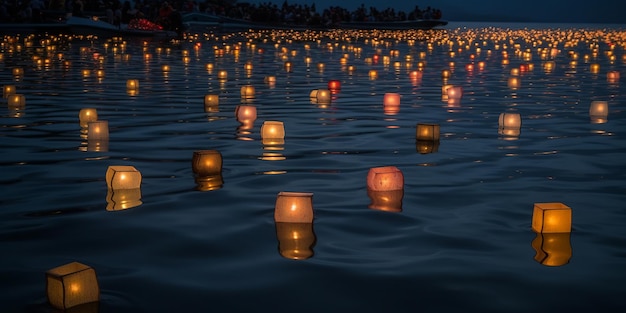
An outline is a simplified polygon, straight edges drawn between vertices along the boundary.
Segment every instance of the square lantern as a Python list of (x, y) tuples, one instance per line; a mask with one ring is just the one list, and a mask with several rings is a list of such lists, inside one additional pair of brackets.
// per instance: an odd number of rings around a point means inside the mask
[(94, 108), (84, 108), (79, 111), (79, 123), (81, 127), (86, 128), (87, 128), (89, 123), (97, 121), (98, 117), (97, 110)]
[(279, 244), (279, 253), (285, 258), (296, 260), (308, 259), (314, 255), (313, 248), (316, 241), (316, 237), (313, 230), (313, 223), (291, 223), (277, 222), (275, 224), (276, 230), (276, 234)]
[(312, 201), (313, 193), (303, 192), (280, 192), (276, 199), (274, 216), (275, 222), (302, 223), (312, 223), (314, 215), (313, 210), (313, 205)]
[(254, 98), (255, 96), (255, 87), (251, 85), (244, 85), (246, 86), (242, 86), (240, 90), (241, 98), (247, 99)]
[(384, 106), (399, 106), (400, 104), (400, 94), (396, 93), (385, 93), (384, 95), (383, 102)]
[(461, 99), (463, 94), (463, 88), (460, 86), (452, 86), (446, 89), (447, 95), (449, 99)]
[(7, 98), (11, 95), (15, 94), (16, 92), (16, 86), (14, 85), (4, 85), (3, 88), (3, 98)]
[(518, 113), (501, 113), (499, 116), (499, 128), (510, 129), (520, 129), (521, 127), (521, 115)]
[(572, 215), (571, 208), (561, 203), (535, 203), (534, 206), (532, 220), (532, 228), (535, 232), (542, 233), (562, 233), (571, 232)]
[(12, 94), (7, 97), (8, 108), (18, 110), (23, 109), (25, 106), (25, 96), (21, 94)]
[(243, 124), (249, 124), (253, 123), (256, 119), (257, 117), (257, 110), (255, 106), (249, 105), (238, 105), (235, 110), (235, 114), (237, 121)]
[(367, 189), (375, 191), (385, 191), (398, 190), (403, 189), (404, 185), (404, 179), (403, 174), (397, 167), (393, 166), (385, 166), (383, 167), (379, 167), (371, 168), (368, 173), (367, 178)]
[(285, 133), (284, 126), (283, 122), (279, 121), (265, 121), (261, 127), (261, 137), (263, 138), (274, 139), (284, 139)]
[(135, 167), (131, 166), (125, 166), (120, 165), (116, 166), (109, 166), (106, 172), (106, 182), (109, 189), (117, 190), (118, 189), (136, 189), (140, 188), (142, 179), (142, 175)]
[(108, 121), (102, 120), (98, 120), (93, 122), (88, 122), (88, 139), (91, 140), (108, 140), (109, 138), (109, 132)]
[(223, 162), (221, 153), (216, 150), (201, 150), (193, 152), (192, 163), (192, 172), (198, 176), (206, 176), (221, 175)]
[(606, 101), (592, 101), (589, 110), (589, 115), (593, 122), (603, 123), (607, 121), (606, 120), (608, 116), (608, 102)]
[(219, 95), (213, 94), (209, 94), (204, 96), (204, 103), (205, 107), (219, 106)]
[(440, 135), (440, 128), (439, 124), (422, 123), (418, 123), (416, 127), (416, 139), (419, 141), (439, 141)]
[(139, 81), (136, 79), (128, 79), (126, 85), (126, 89), (129, 90), (138, 90), (139, 88)]
[(72, 262), (46, 271), (46, 286), (48, 301), (55, 308), (64, 310), (79, 305), (99, 301), (100, 296), (99, 287), (95, 271), (94, 269), (84, 264), (77, 262)]

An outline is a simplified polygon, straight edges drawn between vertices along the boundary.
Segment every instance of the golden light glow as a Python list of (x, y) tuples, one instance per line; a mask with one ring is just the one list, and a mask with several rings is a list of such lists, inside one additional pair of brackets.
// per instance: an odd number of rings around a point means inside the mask
[(118, 166), (109, 166), (106, 172), (106, 180), (108, 188), (113, 190), (124, 189), (139, 189), (141, 185), (142, 177), (141, 173), (134, 167), (132, 166), (116, 165)]
[(133, 189), (115, 189), (115, 190), (108, 188), (106, 198), (107, 204), (106, 211), (118, 211), (125, 210), (136, 207), (142, 205), (141, 196), (141, 191), (139, 188)]
[(534, 205), (532, 221), (532, 229), (538, 233), (567, 233), (571, 232), (572, 214), (571, 208), (561, 203), (535, 203)]
[(393, 212), (402, 212), (402, 203), (404, 191), (403, 189), (392, 190), (386, 191), (375, 191), (369, 188), (367, 190), (367, 194), (371, 202), (368, 206), (368, 208), (382, 211)]
[(139, 81), (136, 79), (128, 79), (126, 85), (127, 90), (138, 90), (139, 88)]
[(261, 127), (261, 137), (265, 139), (265, 138), (272, 139), (283, 139), (285, 136), (284, 124), (280, 121), (265, 121)]
[(423, 123), (418, 123), (416, 127), (416, 140), (421, 141), (439, 141), (440, 135), (440, 128), (439, 124)]
[(396, 93), (385, 93), (384, 96), (383, 101), (383, 105), (386, 106), (399, 106), (400, 104), (400, 94)]
[(609, 108), (608, 107), (608, 102), (606, 101), (592, 101), (589, 110), (589, 114), (590, 118), (593, 123), (606, 123), (607, 121)]
[(374, 191), (387, 191), (398, 190), (403, 189), (404, 185), (404, 178), (403, 174), (397, 167), (393, 166), (385, 166), (379, 167), (370, 168), (367, 177), (367, 189)]
[(246, 99), (251, 99), (255, 97), (255, 87), (251, 85), (244, 85), (246, 86), (242, 86), (240, 89), (241, 98)]
[(4, 85), (3, 88), (3, 98), (7, 98), (11, 95), (15, 94), (16, 92), (16, 86), (14, 85)]
[(100, 292), (97, 277), (94, 269), (84, 264), (77, 262), (72, 262), (46, 271), (46, 287), (48, 302), (55, 308), (63, 310), (87, 303), (96, 302), (100, 300)]
[(547, 266), (561, 266), (568, 263), (572, 256), (572, 249), (570, 241), (570, 232), (563, 233), (537, 233), (535, 238), (531, 244), (536, 253), (534, 259), (541, 264)]
[(211, 107), (218, 106), (219, 104), (219, 95), (215, 94), (206, 94), (204, 98), (204, 103), (205, 107)]
[(304, 260), (312, 257), (314, 253), (313, 248), (316, 242), (316, 238), (313, 229), (313, 223), (275, 222), (276, 231), (276, 235), (279, 243), (278, 248), (280, 255), (286, 258), (294, 260)]
[(94, 108), (84, 108), (79, 111), (79, 123), (81, 127), (86, 128), (87, 128), (89, 123), (97, 121), (98, 117), (97, 110)]
[(276, 222), (299, 223), (312, 223), (314, 218), (312, 198), (314, 193), (302, 192), (280, 192), (277, 197), (275, 205), (274, 218)]

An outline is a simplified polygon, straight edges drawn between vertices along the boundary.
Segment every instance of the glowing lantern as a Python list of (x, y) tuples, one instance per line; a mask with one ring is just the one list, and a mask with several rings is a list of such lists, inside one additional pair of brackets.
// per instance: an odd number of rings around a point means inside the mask
[(284, 64), (284, 68), (286, 72), (292, 72), (293, 68), (293, 66), (292, 62), (288, 61), (287, 60)]
[(314, 216), (312, 198), (314, 193), (300, 192), (280, 192), (277, 197), (275, 205), (274, 218), (276, 222), (301, 223), (312, 223)]
[(126, 85), (127, 90), (138, 90), (139, 88), (139, 81), (136, 79), (128, 79)]
[(204, 103), (205, 107), (211, 107), (218, 106), (219, 104), (219, 95), (213, 94), (209, 94), (204, 96)]
[(15, 94), (16, 92), (16, 87), (13, 85), (4, 85), (3, 88), (3, 98), (7, 98), (11, 95)]
[(620, 77), (620, 72), (616, 71), (610, 71), (608, 72), (607, 73), (607, 81), (612, 82), (610, 83), (614, 83), (618, 81), (619, 81)]
[(323, 63), (318, 63), (317, 68), (319, 72), (323, 72), (325, 68), (325, 64)]
[(245, 125), (251, 124), (256, 120), (257, 116), (257, 111), (256, 107), (249, 105), (240, 105), (236, 107), (235, 112), (236, 117), (238, 122), (239, 122)]
[(371, 80), (374, 80), (378, 78), (378, 72), (375, 70), (370, 70), (368, 75)]
[(538, 233), (567, 233), (571, 232), (572, 215), (571, 208), (561, 203), (535, 203), (534, 206), (532, 220), (532, 229)]
[(89, 123), (97, 121), (98, 117), (97, 110), (94, 108), (84, 108), (80, 110), (79, 115), (79, 123), (81, 127), (86, 128), (87, 128)]
[(439, 124), (422, 123), (418, 123), (416, 127), (416, 140), (421, 141), (439, 141), (440, 135), (440, 128)]
[(87, 123), (88, 131), (88, 139), (96, 141), (103, 140), (109, 140), (109, 132), (108, 121), (104, 120), (98, 120)]
[(274, 76), (266, 76), (264, 79), (265, 82), (271, 85), (275, 84), (276, 82), (276, 77)]
[(119, 211), (128, 209), (142, 205), (141, 196), (141, 188), (127, 189), (115, 189), (115, 190), (108, 188), (106, 200), (107, 200), (107, 204), (106, 211)]
[(99, 78), (104, 78), (105, 76), (105, 71), (101, 69), (100, 69), (96, 71), (96, 77)]
[(46, 283), (47, 297), (49, 302), (53, 307), (63, 310), (79, 305), (99, 301), (100, 297), (99, 287), (97, 277), (94, 269), (84, 264), (77, 262), (72, 262), (46, 271)]
[(222, 80), (226, 80), (228, 76), (228, 72), (225, 70), (220, 70), (218, 73), (218, 79)]
[(559, 266), (567, 264), (571, 258), (572, 254), (572, 249), (570, 241), (570, 235), (569, 231), (564, 233), (537, 233), (535, 238), (531, 244), (536, 253), (534, 259), (541, 264), (547, 266)]
[(451, 74), (450, 70), (449, 69), (446, 69), (442, 70), (442, 71), (441, 75), (444, 80), (449, 78)]
[(520, 69), (518, 68), (512, 68), (510, 71), (510, 75), (513, 76), (518, 76), (520, 71)]
[(596, 63), (594, 63), (590, 65), (590, 72), (596, 74), (598, 73), (600, 69), (600, 65)]
[(12, 71), (13, 76), (18, 77), (20, 77), (24, 75), (24, 71), (23, 68), (17, 67), (15, 68), (13, 68)]
[(106, 172), (106, 181), (108, 188), (113, 190), (124, 189), (136, 189), (140, 188), (142, 179), (142, 175), (135, 167), (131, 166), (109, 166)]
[(242, 86), (240, 90), (241, 98), (246, 99), (251, 99), (255, 97), (255, 87), (251, 85), (244, 85), (246, 86)]
[(379, 167), (371, 168), (368, 173), (367, 178), (367, 189), (374, 191), (387, 191), (398, 190), (403, 189), (404, 185), (404, 177), (401, 171), (397, 167), (393, 166), (385, 166), (383, 167)]
[(328, 83), (328, 90), (330, 90), (332, 92), (337, 91), (341, 89), (341, 82), (338, 80), (330, 80)]
[(608, 115), (608, 102), (606, 101), (592, 101), (590, 106), (589, 113), (592, 122), (597, 123), (606, 123)]
[(463, 88), (460, 86), (452, 86), (446, 89), (446, 91), (447, 95), (449, 99), (461, 99), (463, 92)]
[(91, 71), (88, 69), (83, 69), (81, 72), (83, 76), (84, 78), (85, 76), (85, 78), (90, 76), (91, 75)]
[(315, 103), (322, 104), (326, 104), (331, 102), (331, 91), (327, 89), (315, 89), (311, 91), (310, 96), (311, 101)]
[(265, 121), (261, 127), (261, 137), (265, 139), (284, 139), (285, 133), (284, 126), (283, 122), (277, 121)]
[(403, 189), (392, 190), (386, 191), (375, 191), (368, 188), (367, 190), (367, 194), (371, 201), (368, 207), (372, 209), (391, 212), (402, 212), (402, 202), (404, 191)]
[(222, 156), (220, 152), (216, 150), (202, 150), (198, 151), (194, 151), (192, 159), (192, 170), (195, 176), (195, 181), (197, 185), (197, 189), (201, 191), (207, 191), (219, 189), (223, 186), (222, 167)]
[(499, 127), (502, 128), (514, 128), (519, 129), (521, 126), (521, 117), (519, 113), (501, 113), (499, 116)]
[(170, 66), (168, 65), (162, 65), (162, 71), (165, 73), (170, 71)]
[(21, 94), (12, 94), (7, 97), (7, 102), (9, 109), (18, 110), (22, 110), (25, 106), (25, 96)]
[(400, 94), (396, 93), (385, 93), (384, 96), (383, 100), (383, 104), (386, 106), (399, 106), (400, 104)]
[(275, 222), (276, 231), (276, 235), (279, 243), (278, 248), (280, 255), (286, 258), (296, 260), (304, 260), (312, 257), (314, 253), (313, 249), (316, 239), (313, 229), (313, 223)]
[(514, 89), (518, 89), (520, 86), (520, 81), (519, 77), (509, 77), (508, 80), (507, 84), (509, 88)]

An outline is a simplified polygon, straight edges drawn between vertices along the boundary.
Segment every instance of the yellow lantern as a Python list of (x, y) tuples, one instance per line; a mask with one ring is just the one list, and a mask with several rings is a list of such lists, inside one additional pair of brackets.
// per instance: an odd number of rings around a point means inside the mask
[(204, 96), (204, 106), (207, 107), (214, 107), (219, 105), (219, 95), (213, 94), (209, 94)]
[(313, 223), (275, 222), (276, 234), (279, 244), (278, 248), (280, 255), (286, 258), (296, 260), (304, 260), (312, 257), (314, 253), (313, 248), (316, 242), (316, 237), (313, 230)]
[(225, 70), (220, 70), (218, 73), (218, 79), (221, 80), (226, 80), (228, 76), (228, 72)]
[(276, 77), (274, 76), (267, 76), (264, 78), (264, 82), (269, 84), (272, 85), (276, 83)]
[(251, 99), (255, 97), (255, 87), (251, 85), (244, 85), (246, 86), (242, 86), (240, 90), (241, 98), (246, 99)]
[(572, 256), (572, 249), (570, 241), (570, 235), (569, 231), (564, 233), (537, 233), (535, 238), (531, 244), (536, 253), (534, 259), (541, 264), (547, 266), (561, 266), (568, 263)]
[(4, 85), (3, 88), (3, 98), (7, 98), (11, 95), (15, 94), (16, 92), (16, 86), (14, 85)]
[(595, 123), (606, 123), (608, 116), (608, 102), (606, 101), (592, 101), (590, 106), (589, 113), (592, 122)]
[(79, 123), (82, 128), (87, 128), (89, 123), (97, 121), (98, 117), (97, 110), (94, 108), (84, 108), (80, 110), (79, 115)]
[(330, 90), (326, 89), (315, 89), (311, 91), (310, 96), (311, 101), (315, 103), (322, 104), (327, 104), (331, 102), (331, 99), (332, 95)]
[(127, 90), (138, 90), (139, 88), (139, 81), (136, 79), (128, 79), (126, 85)]
[(371, 80), (374, 80), (378, 78), (378, 72), (375, 70), (370, 70), (368, 75)]
[(192, 163), (192, 170), (195, 175), (200, 176), (209, 176), (221, 174), (222, 170), (222, 156), (220, 152), (216, 150), (200, 150), (193, 152)]
[(240, 105), (236, 107), (235, 111), (235, 115), (238, 122), (245, 125), (251, 125), (256, 120), (257, 116), (257, 110), (255, 106), (247, 105)]
[(284, 125), (283, 122), (279, 121), (265, 121), (261, 127), (261, 137), (263, 138), (274, 139), (283, 139), (285, 135)]
[(561, 203), (535, 203), (534, 206), (532, 220), (532, 229), (538, 233), (567, 233), (571, 232), (572, 213), (571, 208)]
[(18, 110), (24, 109), (25, 105), (25, 96), (21, 94), (12, 94), (7, 97), (7, 102), (9, 109)]
[(463, 88), (460, 86), (452, 86), (446, 89), (448, 99), (461, 99), (463, 92)]
[(519, 77), (509, 77), (508, 80), (507, 84), (509, 88), (514, 89), (518, 89), (520, 86), (520, 81)]
[(416, 140), (421, 141), (439, 141), (440, 135), (440, 128), (439, 124), (423, 123), (418, 123), (416, 127)]
[(451, 71), (449, 69), (446, 69), (442, 70), (442, 71), (441, 75), (444, 80), (449, 78), (451, 75)]
[(170, 71), (170, 66), (166, 64), (164, 65), (162, 65), (162, 70), (165, 74), (166, 73)]
[(600, 69), (600, 65), (596, 63), (594, 63), (590, 65), (590, 72), (596, 74), (598, 73)]
[(607, 81), (613, 83), (618, 82), (620, 78), (620, 72), (616, 71), (611, 71), (607, 72)]
[(46, 286), (48, 302), (55, 308), (63, 310), (83, 304), (99, 301), (100, 297), (99, 287), (97, 277), (94, 269), (84, 264), (77, 262), (72, 262), (67, 264), (51, 269), (46, 272)]
[(115, 190), (108, 188), (106, 200), (107, 200), (107, 204), (106, 211), (119, 211), (128, 209), (142, 205), (141, 196), (141, 192), (140, 188), (130, 189), (115, 189)]
[(519, 113), (501, 113), (499, 116), (499, 128), (510, 129), (520, 129), (521, 127), (521, 117)]
[(108, 188), (113, 190), (124, 189), (136, 189), (140, 188), (142, 179), (141, 173), (133, 166), (127, 166), (119, 165), (117, 166), (109, 166), (106, 172), (106, 180)]
[(384, 106), (399, 106), (400, 104), (400, 94), (396, 93), (385, 93), (384, 95), (383, 102)]
[(371, 201), (368, 207), (372, 209), (391, 212), (401, 212), (402, 210), (403, 189), (392, 190), (386, 191), (375, 191), (368, 188), (367, 190), (367, 194)]
[(370, 169), (367, 176), (367, 189), (374, 191), (387, 191), (398, 190), (403, 189), (404, 185), (404, 177), (401, 171), (397, 167), (393, 166), (385, 166), (381, 167), (375, 167)]
[(314, 216), (312, 198), (314, 193), (302, 192), (280, 192), (277, 197), (275, 205), (274, 218), (276, 222), (299, 223), (312, 223)]
[(88, 122), (88, 130), (87, 134), (89, 140), (108, 140), (109, 138), (109, 132), (108, 121), (104, 120), (97, 120), (93, 122)]
[(13, 76), (18, 77), (20, 77), (24, 75), (24, 71), (23, 68), (17, 67), (15, 68), (13, 68), (12, 71)]
[(292, 62), (288, 61), (287, 61), (285, 62), (284, 63), (284, 68), (286, 72), (292, 72), (293, 68), (293, 66)]

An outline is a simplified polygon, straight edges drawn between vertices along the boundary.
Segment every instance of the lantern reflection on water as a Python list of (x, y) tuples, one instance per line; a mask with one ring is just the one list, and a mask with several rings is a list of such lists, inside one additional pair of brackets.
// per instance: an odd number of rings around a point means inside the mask
[(304, 260), (312, 257), (314, 253), (313, 248), (316, 242), (316, 237), (313, 230), (313, 223), (311, 222), (302, 223), (296, 222), (275, 222), (276, 231), (276, 235), (279, 243), (278, 247), (280, 255), (286, 258), (296, 260)]
[(534, 259), (541, 264), (547, 266), (560, 266), (568, 263), (572, 256), (572, 249), (570, 239), (570, 232), (565, 232), (563, 233), (537, 233), (535, 238), (531, 244), (536, 253)]
[(46, 286), (48, 302), (55, 308), (63, 310), (91, 302), (96, 302), (100, 300), (100, 292), (97, 277), (94, 269), (84, 264), (77, 262), (72, 262), (46, 271)]

